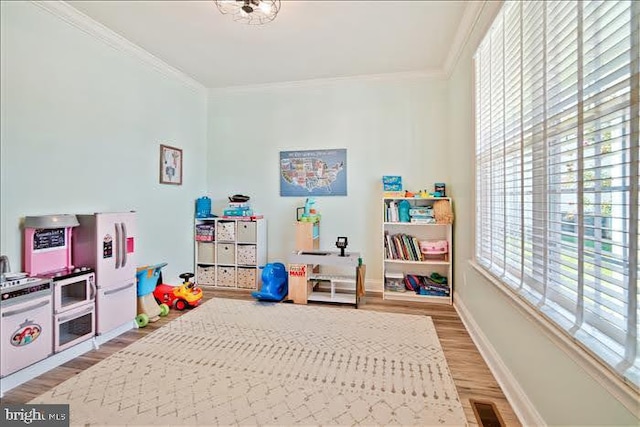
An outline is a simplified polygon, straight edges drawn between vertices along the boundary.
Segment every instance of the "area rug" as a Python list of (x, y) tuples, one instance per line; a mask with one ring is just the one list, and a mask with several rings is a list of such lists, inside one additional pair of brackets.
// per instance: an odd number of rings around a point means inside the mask
[(466, 419), (431, 319), (426, 316), (386, 313), (318, 305), (275, 304), (215, 298), (196, 308), (36, 398), (31, 403), (70, 403), (71, 425), (278, 425), (466, 425)]

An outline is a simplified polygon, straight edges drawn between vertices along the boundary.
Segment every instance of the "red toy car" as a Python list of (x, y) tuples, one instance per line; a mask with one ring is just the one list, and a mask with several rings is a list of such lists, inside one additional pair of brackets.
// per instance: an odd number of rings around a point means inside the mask
[(158, 304), (166, 304), (169, 306), (181, 311), (188, 307), (195, 307), (199, 305), (202, 299), (202, 289), (194, 285), (196, 284), (189, 280), (195, 275), (191, 273), (182, 273), (179, 277), (185, 280), (181, 286), (174, 286), (163, 284), (158, 284), (153, 292), (155, 298)]

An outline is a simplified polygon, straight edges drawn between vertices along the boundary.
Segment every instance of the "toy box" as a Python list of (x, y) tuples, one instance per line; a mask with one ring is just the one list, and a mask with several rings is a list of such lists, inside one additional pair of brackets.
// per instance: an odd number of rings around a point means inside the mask
[(403, 189), (402, 184), (402, 177), (400, 176), (389, 176), (385, 175), (382, 180), (383, 182), (383, 191), (400, 191)]
[(426, 255), (444, 255), (448, 253), (448, 242), (445, 240), (439, 240), (435, 241), (429, 240), (427, 241), (420, 241), (419, 244), (421, 252)]
[(196, 241), (210, 242), (214, 240), (214, 225), (201, 224), (196, 226)]
[(383, 184), (402, 184), (402, 177), (400, 176), (392, 176), (386, 175), (384, 176), (383, 177)]

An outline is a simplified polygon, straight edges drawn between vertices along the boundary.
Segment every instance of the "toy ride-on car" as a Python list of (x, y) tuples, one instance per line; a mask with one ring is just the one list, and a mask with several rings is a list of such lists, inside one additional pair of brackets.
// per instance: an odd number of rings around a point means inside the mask
[(138, 267), (136, 271), (137, 285), (137, 315), (135, 319), (137, 326), (141, 328), (146, 326), (150, 322), (158, 321), (160, 317), (167, 316), (169, 312), (169, 306), (166, 304), (158, 304), (153, 294), (155, 288), (161, 275), (160, 271), (167, 263), (156, 264), (158, 265)]
[(184, 280), (180, 286), (175, 286), (164, 284), (158, 284), (153, 293), (158, 304), (166, 304), (169, 306), (181, 311), (188, 307), (195, 307), (199, 305), (203, 297), (202, 289), (198, 287), (194, 283), (189, 280), (195, 275), (191, 273), (183, 273), (178, 276)]

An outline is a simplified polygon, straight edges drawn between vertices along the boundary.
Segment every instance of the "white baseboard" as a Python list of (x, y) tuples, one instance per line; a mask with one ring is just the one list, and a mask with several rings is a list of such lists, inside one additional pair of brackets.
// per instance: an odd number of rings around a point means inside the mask
[(126, 323), (121, 326), (101, 335), (98, 335), (94, 337), (95, 342), (96, 346), (96, 350), (102, 344), (130, 330), (138, 327), (135, 321), (131, 321)]
[(475, 321), (458, 294), (454, 292), (454, 307), (476, 346), (480, 352), (523, 426), (545, 426), (547, 425), (516, 380), (495, 349)]
[(61, 352), (52, 355), (44, 359), (5, 377), (0, 380), (0, 397), (4, 397), (4, 393), (57, 367), (98, 347), (102, 344), (130, 330), (135, 326), (135, 322), (131, 321), (105, 334), (91, 338)]

